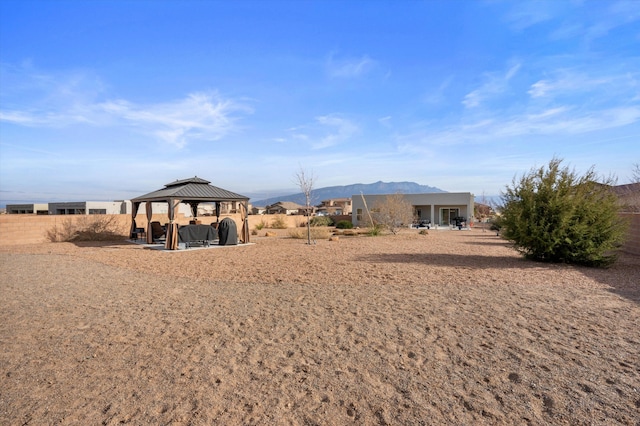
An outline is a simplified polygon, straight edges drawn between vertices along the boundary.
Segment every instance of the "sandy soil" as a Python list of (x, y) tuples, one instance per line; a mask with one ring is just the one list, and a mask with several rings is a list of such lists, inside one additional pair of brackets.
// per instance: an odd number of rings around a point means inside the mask
[(254, 237), (252, 245), (165, 253), (129, 243), (42, 244), (0, 248), (0, 425), (38, 424), (295, 424), (410, 424), (503, 424), (640, 425), (640, 258), (625, 256), (609, 271), (524, 261), (494, 234), (474, 231), (432, 231), (426, 236), (408, 230), (398, 236), (348, 237), (309, 246), (304, 241), (281, 237)]

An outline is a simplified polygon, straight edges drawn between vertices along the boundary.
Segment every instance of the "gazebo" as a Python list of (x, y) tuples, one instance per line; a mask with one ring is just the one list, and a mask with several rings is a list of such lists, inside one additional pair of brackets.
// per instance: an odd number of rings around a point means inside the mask
[(245, 243), (249, 243), (248, 208), (248, 197), (211, 185), (209, 181), (196, 177), (180, 180), (167, 184), (164, 188), (132, 199), (132, 218), (131, 231), (134, 231), (136, 214), (141, 203), (146, 203), (147, 228), (147, 243), (153, 243), (152, 226), (152, 202), (166, 202), (168, 206), (169, 225), (166, 231), (165, 249), (176, 250), (178, 247), (178, 226), (175, 222), (176, 209), (180, 203), (190, 204), (194, 218), (197, 218), (197, 209), (199, 204), (205, 202), (214, 202), (216, 209), (216, 221), (220, 220), (220, 202), (239, 202), (241, 207), (242, 231), (241, 240)]

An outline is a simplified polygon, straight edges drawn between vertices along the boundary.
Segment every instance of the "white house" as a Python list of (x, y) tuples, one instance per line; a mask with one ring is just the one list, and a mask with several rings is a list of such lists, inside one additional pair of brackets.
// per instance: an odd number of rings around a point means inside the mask
[[(413, 194), (400, 194), (413, 206), (414, 212), (414, 217), (420, 221), (427, 221), (433, 225), (444, 226), (448, 226), (455, 223), (454, 217), (463, 217), (468, 224), (472, 221), (474, 209), (474, 195), (470, 193), (467, 192), (463, 193), (435, 193)], [(358, 226), (363, 222), (368, 222), (366, 207), (370, 211), (376, 208), (376, 205), (386, 202), (386, 197), (393, 194), (382, 194), (378, 195), (352, 195), (352, 222), (354, 226)]]
[(40, 203), (36, 204), (6, 204), (6, 214), (33, 214), (44, 215), (48, 214), (48, 203)]
[[(91, 201), (69, 202), (53, 202), (48, 204), (48, 215), (82, 215), (105, 214), (131, 214), (132, 204), (130, 200), (120, 200), (116, 201)], [(166, 203), (153, 203), (153, 213), (168, 213), (168, 207)], [(191, 210), (188, 205), (180, 204), (178, 212), (184, 214), (186, 218), (191, 216)], [(139, 213), (145, 213), (144, 202), (139, 208)]]

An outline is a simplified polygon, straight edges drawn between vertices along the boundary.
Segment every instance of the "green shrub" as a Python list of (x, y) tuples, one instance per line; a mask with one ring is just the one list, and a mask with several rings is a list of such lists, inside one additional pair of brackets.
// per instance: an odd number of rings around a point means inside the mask
[(518, 181), (514, 178), (512, 187), (508, 187), (502, 197), (502, 209), (501, 232), (504, 238), (513, 242), (516, 249), (528, 258), (540, 261), (569, 263), (593, 266), (608, 266), (616, 260), (615, 250), (622, 244), (625, 231), (625, 224), (618, 214), (619, 207), (617, 197), (610, 189), (610, 181), (598, 183), (598, 178), (592, 167), (585, 175), (580, 176), (566, 167), (561, 168), (562, 160), (552, 159), (547, 168), (533, 169)]
[(492, 230), (498, 232), (500, 231), (503, 225), (503, 221), (501, 217), (499, 216), (497, 216), (493, 218), (490, 223), (490, 230)]
[(255, 225), (255, 229), (257, 230), (261, 230), (267, 226), (267, 224), (264, 220), (264, 218), (262, 218), (260, 222)]
[(323, 226), (321, 227), (333, 226), (334, 222), (333, 221), (330, 217), (326, 216), (316, 216), (312, 218), (311, 217), (310, 225), (313, 226)]
[(380, 236), (382, 233), (383, 227), (380, 225), (377, 224), (369, 228), (368, 235), (371, 236)]
[(353, 228), (353, 224), (351, 221), (345, 220), (341, 220), (343, 221), (340, 221), (335, 225), (337, 229), (351, 229)]

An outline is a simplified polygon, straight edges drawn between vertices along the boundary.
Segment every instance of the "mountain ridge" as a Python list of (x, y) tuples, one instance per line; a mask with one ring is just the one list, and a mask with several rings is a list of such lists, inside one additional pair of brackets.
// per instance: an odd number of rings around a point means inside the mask
[[(366, 195), (404, 193), (405, 194), (426, 193), (443, 193), (448, 192), (438, 188), (426, 185), (421, 185), (414, 182), (387, 182), (380, 181), (367, 184), (358, 183), (354, 184), (319, 188), (312, 191), (312, 197), (311, 204), (316, 205), (325, 200), (339, 198), (348, 198), (361, 193)], [(253, 201), (251, 199), (251, 205), (263, 207), (282, 201), (294, 202), (305, 206), (306, 202), (304, 194), (301, 192), (292, 194)]]

